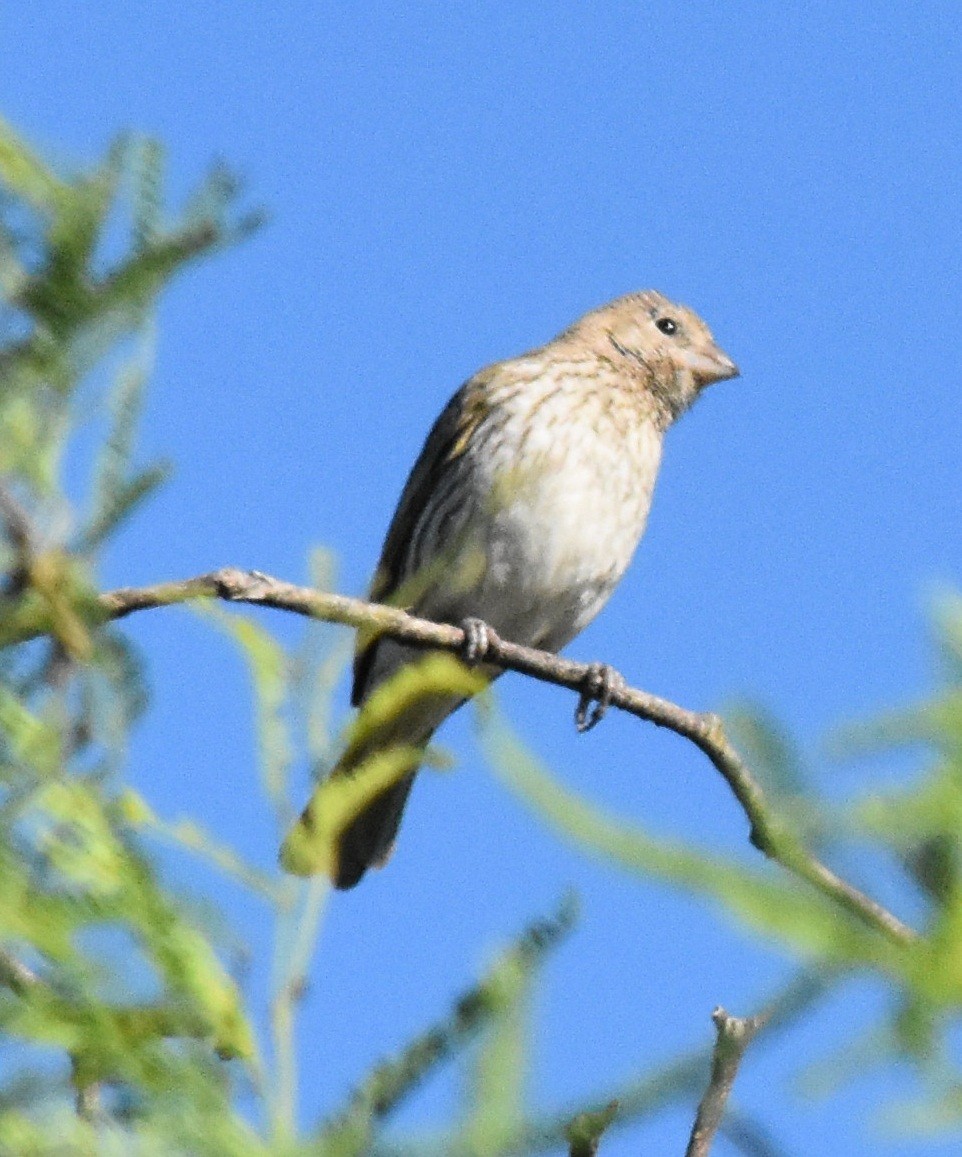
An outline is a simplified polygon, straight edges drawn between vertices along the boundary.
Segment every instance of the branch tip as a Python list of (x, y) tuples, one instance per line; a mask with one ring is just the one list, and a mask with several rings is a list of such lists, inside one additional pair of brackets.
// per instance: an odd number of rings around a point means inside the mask
[(712, 1054), (711, 1069), (708, 1085), (699, 1104), (686, 1152), (686, 1157), (707, 1157), (724, 1117), (727, 1104), (743, 1055), (757, 1033), (771, 1018), (771, 1010), (743, 1018), (732, 1016), (720, 1005), (710, 1014), (717, 1034)]

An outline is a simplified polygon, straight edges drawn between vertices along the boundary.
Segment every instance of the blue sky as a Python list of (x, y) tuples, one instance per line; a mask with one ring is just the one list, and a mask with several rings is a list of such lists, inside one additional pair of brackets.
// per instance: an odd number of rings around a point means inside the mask
[[(94, 160), (120, 128), (148, 131), (168, 145), (170, 197), (184, 196), (214, 157), (234, 165), (271, 221), (252, 241), (189, 274), (166, 299), (143, 450), (175, 459), (176, 477), (113, 549), (103, 579), (127, 585), (240, 564), (302, 582), (309, 548), (321, 543), (337, 554), (341, 590), (363, 592), (404, 477), (437, 410), (478, 366), (543, 342), (587, 309), (628, 290), (653, 286), (699, 310), (744, 376), (714, 388), (671, 434), (648, 533), (631, 571), (599, 620), (568, 650), (576, 658), (609, 660), (634, 683), (701, 709), (747, 694), (770, 706), (812, 754), (822, 788), (836, 798), (865, 787), (879, 767), (836, 765), (817, 755), (819, 740), (834, 724), (922, 694), (934, 673), (924, 611), (929, 590), (962, 576), (960, 370), (962, 123), (958, 115), (960, 36), (955, 8), (937, 3), (693, 4), (312, 4), (174, 5), (52, 2), (0, 11), (0, 109), (53, 159), (72, 166)], [(329, 908), (302, 1026), (306, 1121), (338, 1099), (385, 1045), (396, 1045), (439, 1013), (511, 934), (573, 884), (583, 896), (584, 922), (548, 968), (538, 1002), (532, 1092), (547, 1107), (709, 1039), (712, 1007), (747, 1013), (786, 975), (786, 962), (699, 905), (592, 863), (544, 830), (483, 770), (466, 712), (442, 736), (462, 758), (456, 775), (422, 777), (391, 867)], [(131, 777), (164, 815), (193, 814), (259, 864), (272, 863), (276, 845), (255, 780), (246, 677), (227, 645), (189, 614), (146, 614), (128, 628), (149, 659), (155, 709), (134, 740)], [(499, 697), (521, 733), (571, 786), (651, 827), (723, 850), (745, 849), (745, 822), (707, 764), (679, 741), (619, 717), (578, 738), (567, 695), (505, 678)], [(884, 1003), (884, 992), (866, 984), (833, 998), (804, 1029), (751, 1055), (738, 1082), (738, 1102), (762, 1118), (789, 1153), (921, 1153), (873, 1132), (872, 1116), (906, 1074), (866, 1077), (827, 1102), (799, 1099), (792, 1075), (854, 1035)], [(687, 1108), (605, 1142), (604, 1156), (681, 1151), (691, 1117)], [(266, 944), (257, 911), (225, 886), (213, 886), (256, 951)], [(438, 1082), (406, 1120), (424, 1121), (447, 1103), (450, 1083)]]

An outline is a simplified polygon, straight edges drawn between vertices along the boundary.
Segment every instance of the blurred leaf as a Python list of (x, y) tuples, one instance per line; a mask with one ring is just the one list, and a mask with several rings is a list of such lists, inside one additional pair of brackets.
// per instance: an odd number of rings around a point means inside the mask
[[(119, 142), (88, 172), (62, 181), (0, 121), (0, 319), (0, 465), (9, 499), (0, 528), (0, 563), (6, 570), (0, 602), (0, 641), (9, 645), (40, 630), (53, 637), (3, 651), (0, 663), (0, 1025), (7, 1037), (40, 1051), (47, 1067), (33, 1078), (17, 1062), (0, 1073), (0, 1152), (65, 1154), (69, 1152), (267, 1154), (267, 1148), (236, 1110), (233, 1071), (219, 1057), (240, 1057), (254, 1074), (261, 1065), (241, 995), (214, 947), (217, 922), (166, 884), (136, 838), (152, 821), (150, 807), (132, 792), (117, 794), (111, 781), (147, 695), (137, 654), (119, 632), (104, 625), (90, 556), (161, 479), (159, 467), (137, 468), (133, 458), (136, 428), (151, 362), (150, 332), (142, 329), (132, 356), (116, 344), (144, 324), (158, 292), (183, 263), (224, 242), (236, 228), (226, 194), (215, 218), (162, 225), (160, 150), (150, 142)], [(103, 393), (105, 355), (127, 359), (111, 396), (112, 420), (97, 462), (87, 526), (79, 531), (60, 470), (65, 451), (74, 444), (83, 414)], [(171, 833), (251, 883), (264, 883), (195, 827), (184, 825)], [(110, 1082), (96, 1129), (79, 1119), (75, 1099), (97, 1102), (99, 1081)], [(120, 211), (126, 194), (132, 235), (125, 248)], [(111, 946), (121, 938), (123, 968)]]
[(54, 218), (47, 239), (49, 251), (47, 264), (21, 296), (21, 300), (29, 302), (33, 310), (41, 315), (54, 332), (66, 332), (89, 308), (92, 268), (95, 255), (107, 217), (111, 209), (127, 153), (126, 141), (118, 140), (111, 147), (103, 163), (89, 175), (80, 177), (72, 183), (69, 195), (62, 198), (60, 210)]
[(960, 858), (959, 840), (956, 836), (941, 832), (920, 840), (917, 844), (908, 846), (903, 852), (902, 859), (907, 872), (916, 882), (924, 893), (940, 905), (947, 904), (958, 898), (962, 865)]
[(945, 655), (952, 665), (952, 676), (956, 682), (962, 681), (962, 596), (957, 592), (949, 590), (941, 590), (933, 601), (933, 618), (937, 631), (938, 639)]
[(367, 697), (348, 731), (348, 750), (361, 749), (376, 743), (383, 734), (390, 734), (394, 722), (403, 716), (408, 716), (433, 697), (447, 698), (452, 697), (469, 698), (488, 687), (489, 680), (480, 673), (470, 669), (452, 655), (444, 652), (428, 652), (423, 658), (400, 668), (392, 677), (381, 684)]
[(163, 194), (164, 149), (158, 141), (142, 137), (134, 143), (131, 150), (131, 170), (133, 181), (132, 209), (133, 243), (134, 250), (142, 250), (155, 241), (161, 230), (161, 210)]
[(962, 901), (962, 782), (947, 767), (943, 766), (916, 786), (898, 791), (872, 793), (856, 803), (850, 812), (853, 830), (868, 835), (894, 853), (902, 862), (909, 874), (928, 896), (940, 904), (948, 904), (956, 895)]
[(189, 229), (196, 229), (209, 222), (215, 223), (222, 234), (225, 243), (236, 243), (245, 239), (265, 222), (264, 210), (254, 210), (233, 221), (228, 221), (228, 213), (233, 207), (242, 192), (242, 186), (237, 176), (230, 167), (222, 163), (216, 163), (211, 169), (205, 179), (188, 201), (183, 214), (184, 225)]
[(276, 905), (283, 903), (282, 887), (275, 878), (249, 864), (236, 852), (219, 841), (195, 821), (187, 819), (171, 822), (163, 821), (148, 811), (136, 809), (130, 815), (136, 815), (141, 825), (160, 837), (172, 842), (209, 861), (228, 876), (234, 878), (252, 892), (261, 896)]
[(40, 494), (49, 495), (55, 490), (61, 455), (69, 427), (64, 415), (41, 412), (34, 399), (11, 387), (0, 399), (0, 474), (8, 477), (19, 475)]
[(46, 821), (39, 842), (40, 849), (49, 859), (51, 866), (73, 885), (83, 889), (84, 893), (116, 893), (121, 886), (127, 865), (123, 851), (116, 839), (99, 794), (80, 779), (59, 779), (50, 781), (35, 798), (35, 805)]
[(767, 792), (774, 798), (784, 800), (806, 796), (810, 791), (807, 772), (803, 765), (800, 754), (789, 736), (773, 716), (757, 704), (741, 701), (732, 704), (722, 712), (728, 734)]
[(613, 864), (711, 898), (757, 932), (767, 935), (806, 957), (837, 964), (857, 962), (881, 969), (895, 976), (903, 976), (913, 960), (911, 949), (893, 944), (803, 884), (777, 878), (771, 871), (752, 871), (733, 862), (693, 850), (677, 842), (654, 838), (638, 827), (614, 819), (569, 792), (548, 776), (488, 705), (483, 712), (482, 738), (498, 776), (542, 817), (578, 843)]
[(423, 749), (407, 746), (396, 746), (373, 754), (354, 767), (349, 775), (336, 775), (328, 778), (315, 787), (303, 817), (290, 830), (283, 841), (280, 857), (284, 870), (299, 876), (334, 875), (337, 863), (337, 847), (341, 834), (360, 813), (381, 794), (424, 761), (425, 755)]
[(888, 1064), (895, 1051), (895, 1043), (890, 1028), (886, 1026), (873, 1028), (847, 1040), (829, 1056), (820, 1059), (804, 1068), (796, 1080), (798, 1091), (806, 1097), (824, 1099), (839, 1092), (842, 1086), (855, 1080), (862, 1079)]
[[(872, 791), (850, 809), (854, 829), (899, 858), (914, 881), (936, 904), (931, 944), (940, 960), (940, 975), (962, 976), (956, 957), (962, 955), (962, 927), (956, 914), (962, 910), (962, 684), (962, 665), (950, 665), (946, 689), (927, 702), (902, 710), (889, 712), (877, 720), (848, 727), (836, 738), (836, 749), (848, 756), (895, 750), (909, 744), (924, 743), (940, 753), (929, 772), (902, 789), (884, 792)], [(936, 621), (947, 655), (959, 646), (962, 599), (946, 593), (937, 605)], [(933, 995), (931, 982), (921, 977), (921, 989), (929, 998)], [(945, 993), (934, 997), (940, 1004), (946, 997)]]
[(118, 760), (125, 754), (128, 736), (132, 726), (140, 718), (147, 706), (147, 693), (143, 663), (133, 644), (117, 630), (105, 625), (95, 632), (93, 662), (78, 672), (81, 696), (76, 722), (83, 730), (87, 739), (102, 746)]
[[(311, 619), (304, 632), (303, 644), (296, 658), (294, 682), (299, 709), (303, 718), (308, 756), (316, 763), (330, 758), (333, 741), (333, 730), (331, 722), (332, 701), (336, 684), (350, 662), (354, 641), (342, 632), (332, 631), (331, 625)], [(329, 591), (335, 589), (336, 565), (330, 552), (314, 547), (309, 556), (310, 583), (316, 590)]]
[(146, 951), (172, 991), (181, 994), (197, 1011), (208, 1025), (219, 1051), (226, 1055), (251, 1059), (255, 1051), (253, 1035), (244, 1015), (237, 987), (223, 969), (206, 938), (179, 916), (176, 906), (157, 885), (146, 863), (138, 858), (129, 857), (125, 875), (130, 886), (126, 894), (123, 913), (132, 923)]
[(510, 951), (498, 961), (488, 979), (487, 991), (493, 1014), (492, 1021), (481, 1047), (475, 1065), (467, 1118), (462, 1133), (469, 1151), (481, 1154), (499, 1152), (513, 1136), (523, 1118), (523, 1085), (526, 1074), (528, 1044), (527, 1007), (529, 995), (530, 969), (519, 954)]
[(128, 479), (117, 483), (98, 509), (79, 542), (77, 547), (81, 551), (88, 551), (96, 548), (127, 518), (171, 476), (171, 466), (165, 462), (140, 471)]
[(450, 655), (435, 652), (401, 668), (368, 697), (350, 727), (345, 757), (350, 771), (333, 774), (314, 788), (309, 804), (283, 841), (280, 860), (286, 871), (299, 875), (334, 874), (337, 862), (337, 847), (341, 834), (360, 813), (382, 793), (420, 765), (433, 760), (429, 750), (395, 741), (394, 723), (419, 711), (431, 711), (430, 702), (434, 698), (469, 697), (488, 684), (487, 680)]
[(18, 136), (7, 122), (0, 118), (0, 179), (11, 191), (30, 205), (48, 215), (54, 215), (60, 210), (68, 194), (67, 186), (49, 170), (29, 148), (24, 140)]
[(813, 792), (809, 773), (804, 764), (800, 753), (788, 734), (770, 714), (757, 705), (745, 701), (731, 706), (722, 711), (727, 733), (777, 809), (783, 822), (791, 828), (804, 845), (818, 851), (827, 844), (837, 825), (824, 806), (817, 801)]
[(91, 514), (87, 525), (78, 537), (76, 549), (81, 552), (93, 550), (168, 477), (170, 470), (166, 464), (158, 464), (133, 473), (132, 466), (136, 433), (143, 402), (144, 388), (150, 371), (152, 359), (152, 342), (145, 337), (136, 360), (121, 371), (109, 399), (112, 421), (111, 430), (98, 457)]
[(15, 240), (0, 218), (0, 307), (6, 305), (8, 309), (23, 290), (28, 278), (27, 269), (17, 250)]
[(831, 750), (838, 758), (850, 758), (917, 745), (935, 746), (956, 760), (962, 758), (962, 690), (951, 690), (944, 695), (909, 709), (889, 712), (870, 722), (850, 725), (839, 729), (832, 741)]
[(60, 769), (62, 754), (62, 742), (59, 730), (38, 717), (7, 688), (0, 684), (0, 732), (3, 742), (3, 748), (10, 754), (6, 757), (23, 763), (44, 777), (55, 774)]
[(899, 1137), (911, 1138), (916, 1144), (924, 1138), (947, 1140), (946, 1134), (957, 1134), (962, 1116), (962, 1083), (958, 1083), (951, 1089), (938, 1089), (913, 1101), (906, 1100), (887, 1107), (881, 1112), (879, 1124), (889, 1134)]
[(532, 923), (498, 960), (485, 978), (459, 998), (449, 1016), (422, 1034), (404, 1048), (398, 1057), (379, 1063), (352, 1096), (350, 1105), (321, 1127), (317, 1139), (323, 1152), (343, 1154), (366, 1152), (376, 1122), (386, 1117), (413, 1093), (438, 1065), (465, 1047), (483, 1029), (504, 1013), (506, 1000), (511, 997), (505, 988), (505, 966), (513, 969), (508, 985), (520, 974), (525, 979), (540, 965), (547, 954), (569, 934), (577, 917), (577, 904), (570, 894), (563, 901), (553, 916)]
[(582, 1112), (569, 1125), (567, 1138), (570, 1144), (570, 1157), (595, 1157), (603, 1134), (615, 1118), (618, 1108), (618, 1101), (612, 1101), (602, 1110), (595, 1112)]
[(282, 647), (270, 634), (251, 619), (237, 614), (228, 613), (211, 601), (197, 611), (220, 628), (238, 647), (247, 663), (254, 687), (259, 761), (263, 785), (282, 825), (289, 823), (288, 778), (293, 749), (285, 714), (290, 678), (289, 661)]

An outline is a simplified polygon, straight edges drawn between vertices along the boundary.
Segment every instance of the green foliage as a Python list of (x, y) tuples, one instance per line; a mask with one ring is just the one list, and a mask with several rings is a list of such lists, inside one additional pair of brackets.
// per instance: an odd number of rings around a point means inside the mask
[[(20, 1067), (0, 1095), (0, 1152), (92, 1152), (95, 1144), (130, 1151), (124, 1138), (136, 1137), (145, 1151), (170, 1152), (180, 1139), (189, 1152), (253, 1152), (255, 1134), (236, 1114), (232, 1063), (258, 1069), (258, 1050), (236, 985), (190, 905), (167, 887), (142, 834), (150, 828), (150, 809), (115, 780), (130, 725), (146, 703), (138, 660), (119, 632), (97, 628), (95, 575), (98, 549), (162, 478), (162, 467), (134, 465), (135, 430), (149, 365), (151, 310), (157, 295), (184, 264), (231, 240), (239, 232), (225, 203), (210, 202), (210, 212), (167, 225), (158, 218), (159, 154), (154, 146), (120, 141), (96, 169), (67, 180), (56, 175), (5, 125), (0, 122), (0, 251), (3, 265), (2, 344), (0, 348), (0, 512), (4, 577), (0, 632), (39, 627), (51, 638), (4, 654), (0, 671), (0, 968), (0, 1017), (6, 1038), (20, 1042), (37, 1068), (28, 1081)], [(91, 405), (91, 389), (105, 395), (106, 430), (88, 497), (67, 494), (61, 467), (66, 447)], [(130, 239), (126, 251), (116, 249), (126, 206)], [(203, 1148), (185, 1130), (204, 1119)], [(120, 365), (111, 383), (103, 364)]]
[[(147, 705), (139, 658), (96, 603), (100, 550), (166, 478), (167, 466), (137, 461), (136, 432), (152, 364), (154, 302), (167, 284), (190, 263), (246, 235), (256, 218), (238, 215), (230, 174), (216, 169), (175, 220), (163, 208), (163, 153), (153, 141), (119, 141), (95, 169), (68, 178), (57, 174), (0, 121), (0, 957), (0, 1022), (13, 1059), (0, 1072), (0, 1151), (20, 1154), (133, 1153), (336, 1155), (594, 1153), (608, 1128), (701, 1092), (710, 1057), (704, 1050), (681, 1057), (547, 1117), (531, 1109), (524, 1081), (531, 1056), (530, 997), (543, 957), (573, 928), (572, 904), (524, 931), (437, 1023), (359, 1080), (350, 1101), (306, 1133), (300, 1120), (295, 1022), (328, 889), (323, 874), (307, 882), (257, 869), (189, 818), (163, 818), (122, 782), (130, 726)], [(889, 1016), (806, 1078), (827, 1090), (871, 1064), (908, 1060), (922, 1077), (928, 1098), (897, 1117), (902, 1128), (962, 1127), (962, 1081), (948, 1047), (962, 1008), (962, 598), (946, 595), (936, 614), (945, 658), (945, 686), (931, 701), (846, 733), (846, 754), (926, 750), (924, 773), (897, 792), (874, 792), (842, 809), (829, 809), (815, 797), (813, 772), (770, 718), (746, 706), (733, 710), (729, 727), (773, 802), (772, 828), (840, 863), (866, 845), (901, 869), (926, 922), (917, 942), (901, 943), (777, 867), (704, 851), (626, 823), (568, 792), (526, 751), (484, 699), (482, 735), (491, 763), (508, 786), (564, 836), (618, 870), (694, 894), (799, 964), (799, 976), (771, 1005), (765, 1032), (786, 1031), (826, 990), (854, 975), (881, 978), (891, 993)], [(318, 624), (307, 624), (301, 645), (288, 651), (258, 622), (208, 604), (198, 617), (227, 635), (250, 671), (262, 789), (281, 836), (296, 813), (289, 783), (299, 762), (319, 771), (314, 830), (284, 853), (299, 870), (326, 868), (338, 833), (374, 795), (422, 759), (422, 752), (377, 747), (397, 716), (438, 695), (473, 696), (485, 682), (449, 655), (428, 655), (373, 695), (337, 745), (329, 714), (330, 691), (345, 662), (344, 649)], [(229, 973), (225, 937), (209, 931), (194, 900), (166, 880), (164, 851), (171, 846), (212, 863), (256, 896), (274, 919), (275, 947), (267, 1034), (254, 1031), (263, 1018)], [(390, 1116), (437, 1067), (466, 1058), (465, 1102), (455, 1121), (430, 1137), (390, 1134)], [(62, 467), (65, 452), (92, 411), (102, 422), (85, 492), (68, 494)], [(353, 775), (324, 781), (323, 773), (342, 746), (363, 754)], [(312, 570), (318, 587), (331, 582), (329, 561), (318, 554)]]
[[(136, 431), (153, 358), (153, 305), (166, 284), (191, 261), (243, 236), (254, 222), (234, 212), (234, 182), (218, 168), (172, 223), (162, 206), (162, 152), (152, 141), (119, 141), (95, 169), (67, 179), (56, 174), (5, 124), (0, 123), (0, 564), (0, 989), (0, 1023), (14, 1059), (0, 1078), (0, 1153), (360, 1154), (375, 1144), (385, 1118), (430, 1072), (486, 1033), (466, 1122), (452, 1132), (474, 1151), (487, 1151), (522, 1112), (520, 1083), (504, 1084), (505, 1070), (520, 1070), (525, 1046), (522, 998), (543, 955), (572, 925), (571, 907), (529, 929), (497, 960), (488, 977), (458, 1000), (453, 1013), (363, 1079), (350, 1103), (307, 1137), (299, 1137), (295, 1021), (329, 885), (260, 871), (190, 819), (164, 819), (122, 781), (129, 728), (147, 704), (139, 660), (120, 632), (106, 625), (96, 601), (100, 549), (166, 477), (165, 465), (137, 463)], [(229, 635), (251, 674), (261, 785), (282, 833), (294, 815), (289, 796), (290, 771), (301, 754), (320, 768), (331, 761), (328, 695), (345, 657), (319, 626), (308, 627), (301, 649), (290, 654), (257, 622), (208, 605), (202, 617)], [(260, 1040), (252, 1027), (259, 1011), (247, 1004), (225, 964), (225, 944), (198, 915), (198, 904), (166, 882), (161, 849), (166, 845), (206, 859), (256, 894), (272, 913), (276, 930), (268, 1040)], [(479, 683), (449, 656), (435, 656), (373, 702), (351, 732), (356, 742), (426, 696), (454, 688), (468, 695)], [(87, 493), (68, 493), (62, 468), (65, 451), (92, 412), (103, 421)], [(326, 817), (320, 850), (384, 777), (362, 768), (341, 800), (323, 790)], [(501, 1122), (505, 1088), (513, 1088), (511, 1121)], [(319, 554), (313, 564), (318, 583), (329, 569)]]
[(890, 1011), (883, 1023), (867, 1028), (864, 1037), (812, 1069), (805, 1077), (806, 1087), (826, 1092), (874, 1067), (908, 1060), (930, 1092), (926, 1100), (884, 1113), (886, 1123), (910, 1130), (962, 1129), (962, 1077), (951, 1046), (962, 1012), (962, 597), (948, 594), (939, 601), (936, 618), (947, 683), (930, 701), (842, 731), (831, 745), (835, 754), (849, 758), (930, 747), (936, 755), (928, 771), (892, 792), (874, 790), (845, 808), (833, 809), (813, 795), (812, 778), (790, 743), (765, 712), (741, 705), (734, 712), (729, 728), (769, 792), (775, 822), (819, 845), (824, 859), (843, 861), (865, 846), (900, 866), (928, 903), (927, 927), (915, 943), (897, 943), (804, 883), (768, 864), (748, 868), (739, 860), (709, 854), (627, 824), (572, 794), (547, 772), (508, 729), (490, 703), (481, 711), (482, 739), (502, 780), (543, 818), (580, 847), (625, 870), (701, 896), (769, 942), (815, 969), (826, 985), (860, 975), (882, 974), (891, 987)]

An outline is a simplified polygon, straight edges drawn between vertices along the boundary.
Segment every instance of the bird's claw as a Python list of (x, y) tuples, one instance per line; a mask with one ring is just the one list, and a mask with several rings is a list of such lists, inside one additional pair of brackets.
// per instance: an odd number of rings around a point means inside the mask
[(579, 734), (589, 731), (604, 717), (615, 693), (625, 687), (625, 681), (622, 675), (610, 665), (597, 662), (590, 664), (582, 686), (580, 698), (575, 714), (575, 724)]
[(490, 630), (488, 626), (483, 620), (473, 617), (467, 617), (459, 624), (464, 633), (464, 639), (461, 650), (461, 657), (464, 663), (471, 667), (475, 666), (485, 657), (490, 645)]

